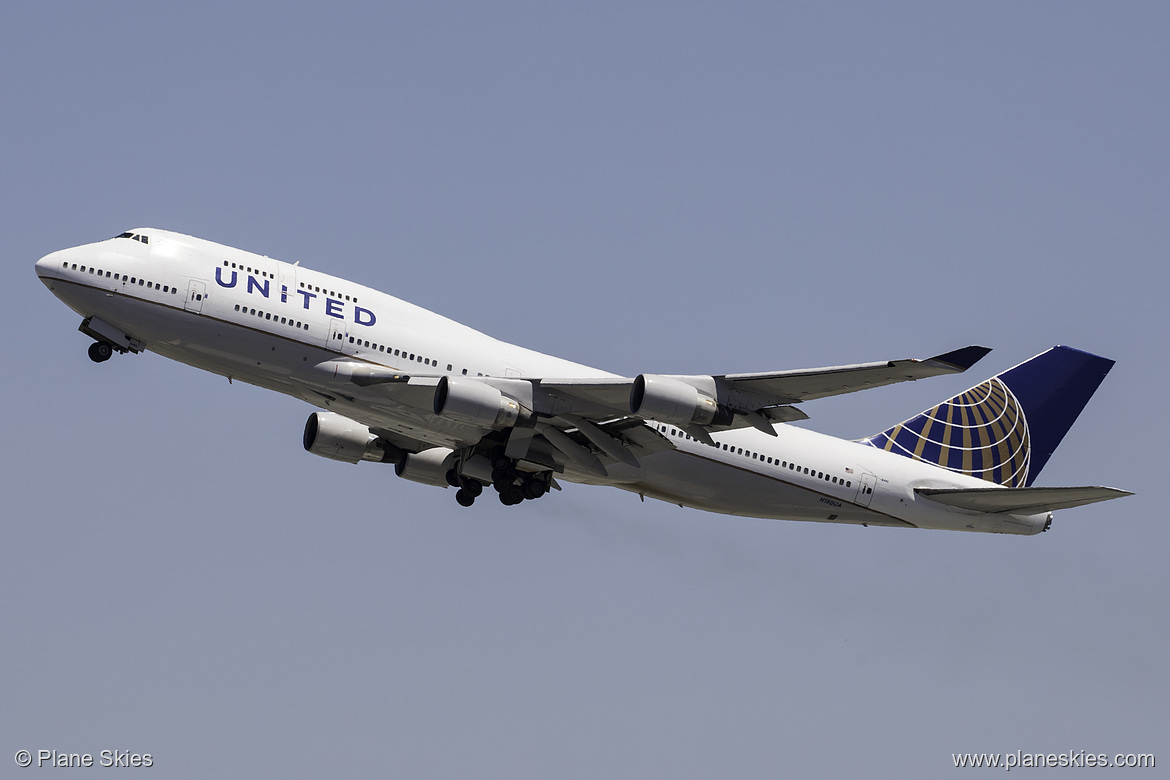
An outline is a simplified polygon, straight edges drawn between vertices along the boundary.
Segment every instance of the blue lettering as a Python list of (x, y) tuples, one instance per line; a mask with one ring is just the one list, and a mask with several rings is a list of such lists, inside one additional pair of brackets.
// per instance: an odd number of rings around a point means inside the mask
[(326, 314), (329, 316), (339, 318), (343, 318), (343, 313), (341, 309), (342, 301), (326, 297)]
[[(370, 326), (374, 325), (376, 321), (376, 318), (372, 311), (359, 307), (355, 306), (354, 313), (354, 322), (359, 325)], [(364, 317), (368, 317), (368, 319), (364, 319)]]
[(306, 290), (297, 290), (297, 292), (303, 296), (304, 302), (303, 308), (307, 310), (309, 309), (309, 303), (310, 299), (317, 297), (315, 293), (310, 292)]
[(287, 303), (288, 298), (287, 294), (288, 290), (287, 291), (287, 286), (283, 285), (281, 287), (281, 303)]
[(230, 283), (225, 283), (222, 278), (221, 273), (223, 269), (222, 267), (216, 267), (215, 278), (217, 283), (221, 286), (227, 288), (231, 288), (235, 286), (237, 282), (237, 272), (234, 270), (231, 271)]
[(252, 276), (249, 275), (247, 291), (249, 294), (253, 292), (253, 287), (260, 291), (263, 297), (268, 298), (269, 296), (269, 281), (265, 280), (262, 284)]

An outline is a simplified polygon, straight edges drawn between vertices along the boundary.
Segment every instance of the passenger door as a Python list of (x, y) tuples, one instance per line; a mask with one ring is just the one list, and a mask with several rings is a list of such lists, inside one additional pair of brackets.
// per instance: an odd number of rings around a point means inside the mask
[(868, 507), (872, 500), (877, 481), (876, 476), (866, 473), (862, 474), (855, 502), (862, 506)]
[(206, 286), (203, 282), (195, 280), (190, 280), (187, 296), (185, 303), (185, 309), (197, 313), (201, 313), (204, 300), (206, 296)]
[(346, 339), (346, 325), (345, 321), (331, 316), (330, 321), (329, 335), (326, 346), (330, 349), (339, 353), (343, 351), (343, 347)]

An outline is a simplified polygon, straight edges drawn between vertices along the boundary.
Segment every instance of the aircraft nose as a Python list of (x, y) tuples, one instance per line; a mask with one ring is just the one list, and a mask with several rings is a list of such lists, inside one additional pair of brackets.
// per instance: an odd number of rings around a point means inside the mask
[(36, 274), (43, 280), (56, 278), (57, 274), (57, 270), (60, 262), (60, 252), (55, 252), (39, 259), (36, 263)]

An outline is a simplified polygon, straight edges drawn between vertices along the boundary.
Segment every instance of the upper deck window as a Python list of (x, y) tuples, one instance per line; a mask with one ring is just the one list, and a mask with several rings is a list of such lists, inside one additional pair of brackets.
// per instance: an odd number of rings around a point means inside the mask
[(138, 241), (145, 244), (149, 244), (149, 237), (147, 236), (130, 232), (125, 232), (115, 237), (118, 238), (126, 238)]

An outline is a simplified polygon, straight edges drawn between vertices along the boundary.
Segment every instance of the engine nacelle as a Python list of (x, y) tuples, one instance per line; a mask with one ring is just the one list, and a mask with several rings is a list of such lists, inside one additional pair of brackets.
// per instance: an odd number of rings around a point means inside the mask
[(444, 376), (440, 380), (434, 396), (433, 409), (435, 414), (455, 421), (479, 428), (500, 430), (514, 426), (525, 410), (517, 401), (505, 395), (499, 390), (485, 383), (471, 379)]
[(408, 453), (400, 462), (395, 465), (395, 472), (399, 477), (422, 484), (447, 488), (449, 484), (446, 477), (447, 472), (453, 465), (453, 450), (445, 447), (436, 447), (417, 453)]
[(642, 374), (635, 378), (630, 394), (630, 410), (636, 415), (681, 426), (693, 425), (728, 424), (732, 416), (729, 410), (719, 406), (716, 400), (688, 383), (670, 377)]
[(310, 415), (306, 423), (303, 438), (303, 444), (306, 451), (330, 459), (355, 464), (362, 460), (374, 462), (396, 463), (406, 455), (403, 451), (372, 433), (368, 427), (336, 413), (328, 412), (317, 412)]

